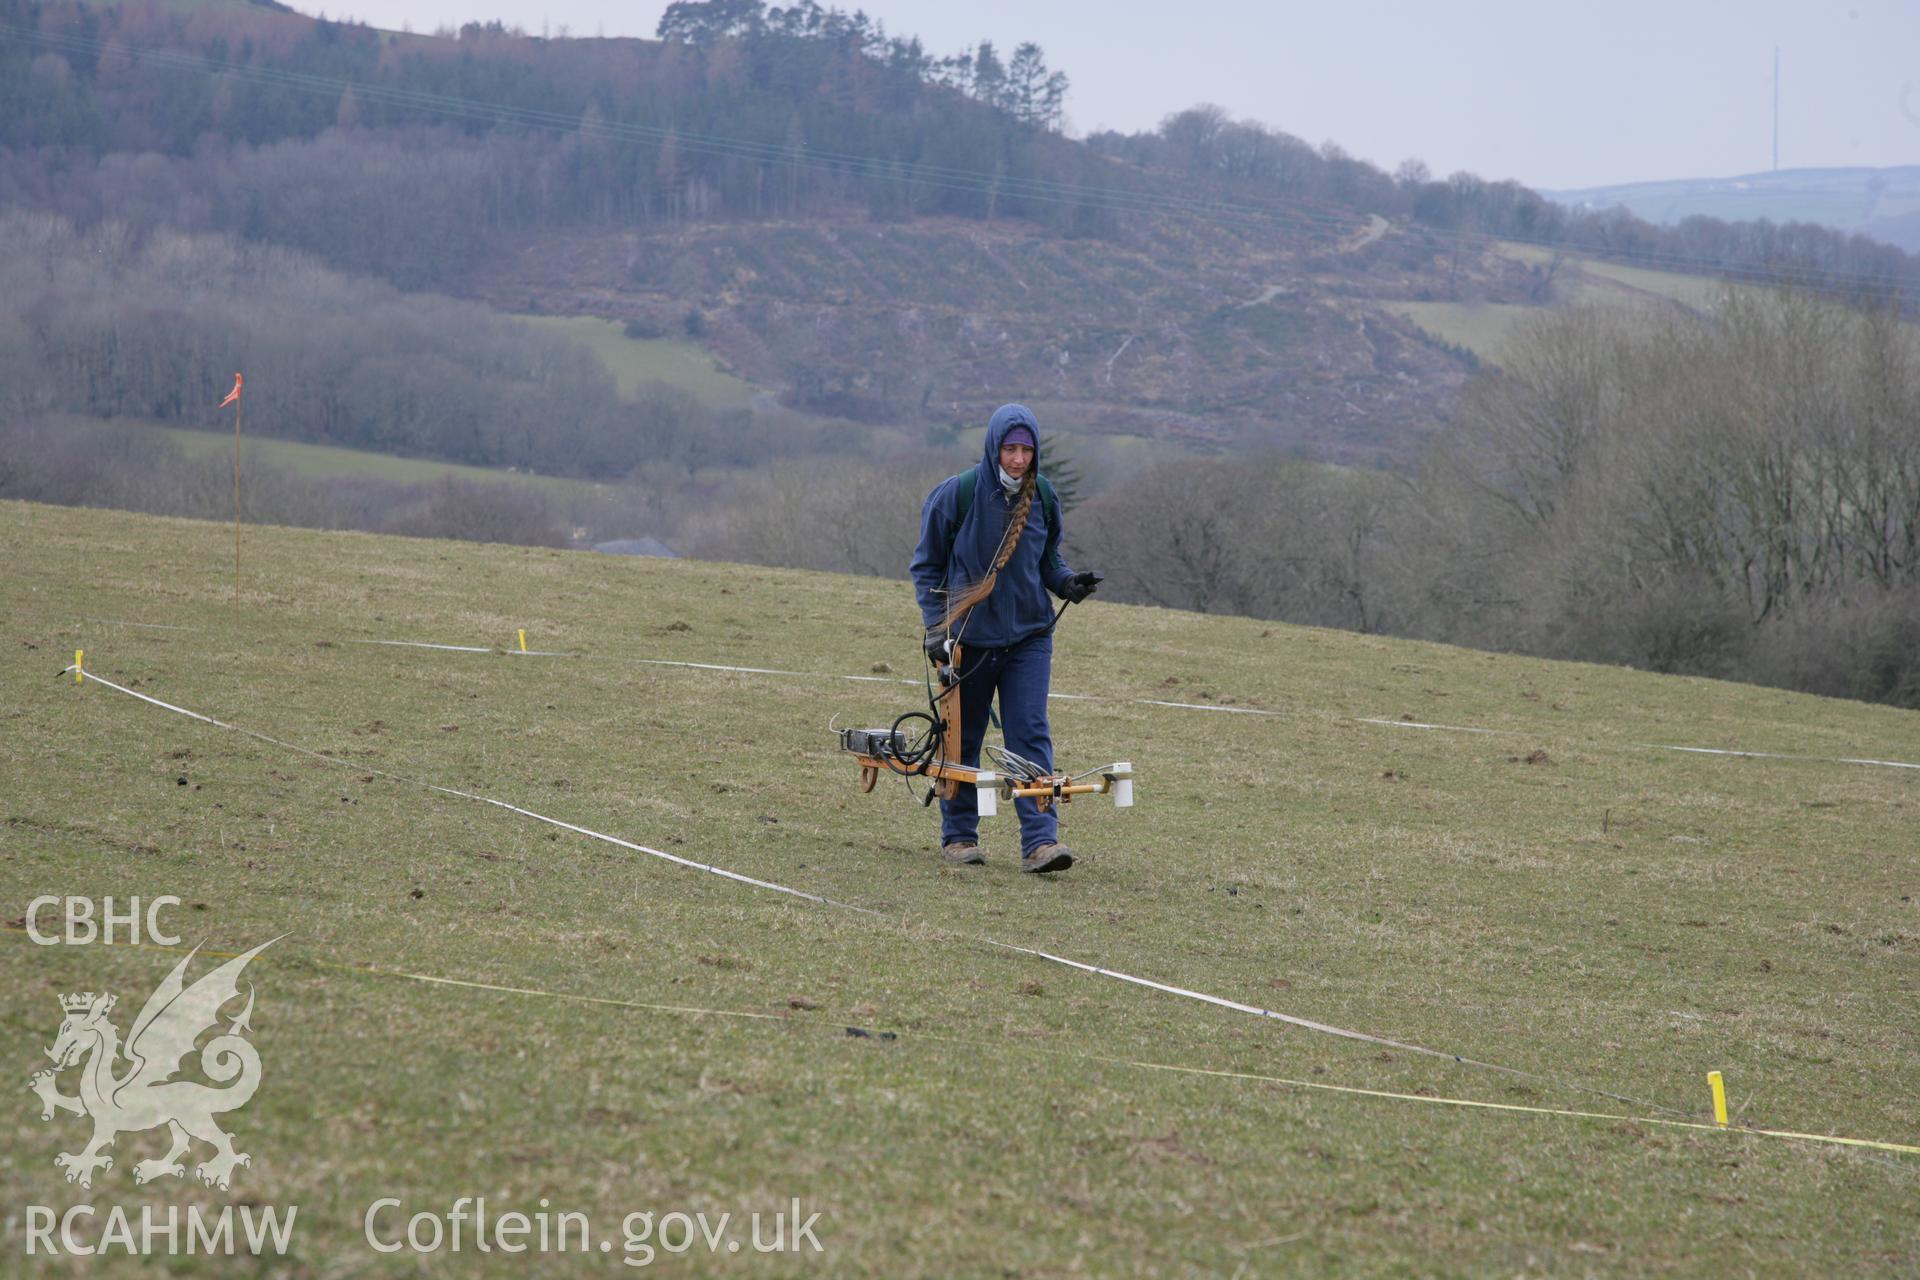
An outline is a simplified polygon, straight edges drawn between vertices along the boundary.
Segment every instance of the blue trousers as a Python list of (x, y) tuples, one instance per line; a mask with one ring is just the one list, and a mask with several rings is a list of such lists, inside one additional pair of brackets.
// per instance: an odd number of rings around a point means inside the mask
[[(961, 675), (962, 764), (978, 768), (989, 718), (989, 708), (996, 695), (1007, 749), (1051, 772), (1052, 748), (1047, 712), (1051, 659), (1051, 633), (1043, 633), (1002, 649), (963, 648)], [(977, 842), (978, 822), (977, 794), (973, 786), (958, 786), (954, 800), (941, 802), (942, 844)], [(1057, 843), (1058, 819), (1056, 810), (1041, 811), (1033, 799), (1016, 800), (1023, 854), (1043, 844)]]

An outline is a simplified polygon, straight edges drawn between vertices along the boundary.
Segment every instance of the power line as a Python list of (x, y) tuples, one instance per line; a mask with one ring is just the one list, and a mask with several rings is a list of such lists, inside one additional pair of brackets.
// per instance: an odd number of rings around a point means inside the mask
[[(1298, 204), (1252, 203), (1119, 189), (809, 148), (796, 150), (788, 145), (483, 101), (350, 79), (223, 62), (180, 51), (0, 24), (0, 32), (50, 48), (97, 56), (110, 48), (169, 70), (242, 80), (336, 98), (349, 90), (362, 101), (476, 122), (519, 125), (531, 130), (617, 142), (665, 144), (696, 154), (875, 179), (903, 179), (933, 189), (996, 194), (1034, 201), (1251, 228), (1283, 228), (1315, 234), (1351, 233), (1353, 219)], [(1694, 275), (1707, 274), (1749, 284), (1792, 283), (1811, 292), (1849, 298), (1899, 285), (1884, 275), (1809, 266), (1782, 268), (1704, 263), (1676, 252), (1577, 245), (1418, 224), (1421, 232), (1439, 242), (1491, 252), (1510, 245), (1593, 257), (1599, 260)]]
[(98, 55), (111, 48), (170, 70), (233, 78), (337, 98), (350, 89), (359, 100), (482, 122), (520, 124), (530, 129), (624, 142), (664, 143), (670, 140), (682, 151), (832, 172), (850, 169), (862, 177), (887, 178), (902, 176), (927, 186), (970, 191), (998, 190), (1002, 194), (1056, 203), (1092, 203), (1117, 211), (1201, 214), (1218, 221), (1309, 223), (1326, 230), (1351, 231), (1350, 218), (1311, 211), (1084, 185), (811, 148), (796, 151), (786, 145), (509, 105), (347, 79), (218, 61), (178, 51), (0, 25), (0, 30), (39, 44), (71, 52)]

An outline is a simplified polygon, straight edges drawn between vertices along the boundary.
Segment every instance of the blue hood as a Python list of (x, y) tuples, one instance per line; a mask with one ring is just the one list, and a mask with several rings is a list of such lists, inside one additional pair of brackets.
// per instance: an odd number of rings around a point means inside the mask
[(1025, 406), (1015, 403), (1009, 403), (998, 408), (990, 419), (983, 447), (981, 484), (997, 486), (999, 482), (998, 453), (1008, 431), (1016, 425), (1026, 425), (1033, 434), (1035, 441), (1035, 454), (1031, 470), (1039, 473), (1041, 462), (1039, 447), (1040, 432), (1035, 418)]

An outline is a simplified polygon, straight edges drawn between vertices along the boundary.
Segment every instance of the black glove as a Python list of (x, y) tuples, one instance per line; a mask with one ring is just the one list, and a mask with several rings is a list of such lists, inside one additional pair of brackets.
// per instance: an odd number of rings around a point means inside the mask
[(1069, 603), (1080, 603), (1093, 593), (1104, 577), (1092, 571), (1083, 571), (1072, 576), (1069, 580), (1062, 597)]
[(945, 665), (947, 661), (947, 641), (944, 636), (938, 637), (928, 636), (923, 643), (923, 648), (929, 662), (937, 667)]

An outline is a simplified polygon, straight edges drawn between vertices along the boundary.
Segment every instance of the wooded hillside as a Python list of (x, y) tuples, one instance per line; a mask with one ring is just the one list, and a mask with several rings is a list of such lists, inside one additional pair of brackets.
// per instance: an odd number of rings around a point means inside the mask
[(1340, 461), (1408, 462), (1443, 418), (1474, 365), (1377, 301), (1535, 303), (1552, 298), (1553, 269), (1489, 252), (1495, 237), (1748, 276), (1786, 272), (1825, 288), (1884, 294), (1914, 271), (1903, 254), (1815, 229), (1692, 223), (1666, 232), (1621, 214), (1571, 215), (1513, 183), (1431, 175), (1415, 161), (1393, 173), (1206, 106), (1174, 114), (1155, 132), (1073, 141), (1054, 131), (1070, 81), (1032, 44), (935, 54), (853, 12), (732, 0), (672, 5), (657, 41), (544, 39), (476, 23), (444, 37), (390, 33), (263, 8), (174, 9), (143, 0), (108, 8), (0, 0), (0, 191), (86, 228), (103, 219), (305, 249), (340, 270), (488, 300), (498, 306), (695, 327), (715, 351), (802, 410), (874, 421), (965, 426), (1012, 393), (1037, 401), (1058, 428), (1152, 437), (1210, 449), (1280, 448)]

